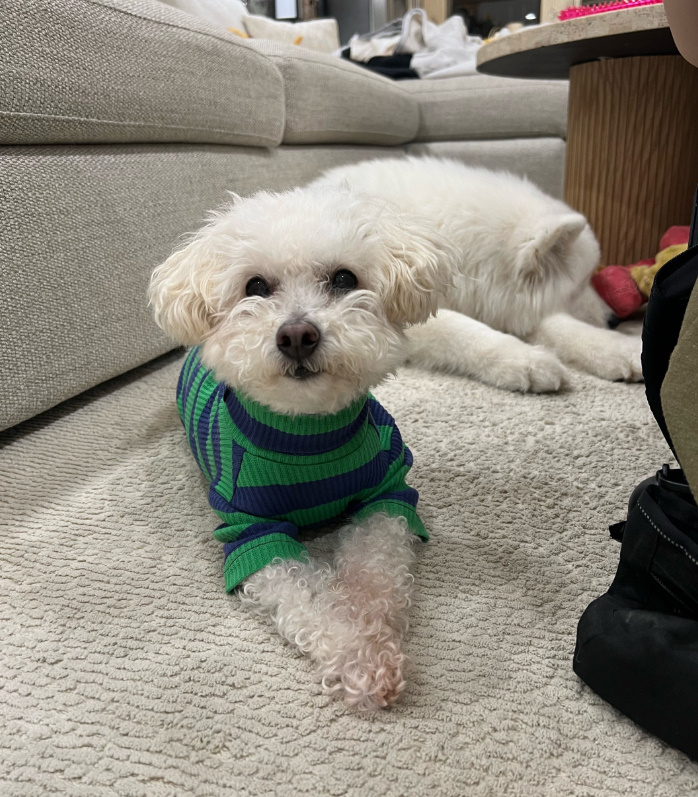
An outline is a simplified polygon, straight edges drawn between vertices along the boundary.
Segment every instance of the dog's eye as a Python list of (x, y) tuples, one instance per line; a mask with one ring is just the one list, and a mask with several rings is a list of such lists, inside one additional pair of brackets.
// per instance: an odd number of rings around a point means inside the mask
[(333, 276), (331, 287), (332, 291), (341, 293), (351, 291), (357, 288), (358, 281), (355, 275), (350, 271), (346, 269), (340, 269)]
[(250, 297), (253, 296), (268, 297), (271, 293), (269, 286), (262, 278), (256, 277), (249, 280), (246, 286), (246, 296)]

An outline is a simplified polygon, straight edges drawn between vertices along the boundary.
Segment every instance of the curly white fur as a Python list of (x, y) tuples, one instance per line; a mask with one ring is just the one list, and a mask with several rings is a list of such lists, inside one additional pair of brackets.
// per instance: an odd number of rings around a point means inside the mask
[[(406, 350), (405, 325), (422, 323), (436, 311), (438, 297), (451, 284), (455, 271), (455, 256), (448, 243), (421, 219), (399, 212), (390, 202), (340, 188), (302, 188), (277, 195), (263, 192), (212, 215), (211, 220), (189, 243), (154, 271), (149, 292), (158, 324), (183, 343), (202, 343), (202, 359), (222, 380), (276, 411), (289, 414), (336, 412), (382, 381), (404, 360)], [(322, 343), (306, 366), (317, 375), (306, 381), (288, 379), (291, 364), (276, 348), (275, 334), (283, 322), (300, 319), (310, 320), (322, 333)], [(359, 289), (338, 297), (327, 290), (333, 272), (340, 268), (350, 269), (359, 280)], [(245, 285), (253, 277), (261, 277), (273, 288), (270, 297), (245, 296)]]
[[(455, 255), (448, 243), (428, 224), (398, 210), (387, 201), (338, 187), (300, 189), (282, 194), (261, 193), (213, 215), (209, 224), (154, 272), (149, 293), (158, 323), (181, 342), (201, 344), (201, 358), (217, 378), (277, 412), (293, 415), (337, 412), (390, 375), (406, 356), (405, 327), (421, 323), (436, 311), (438, 297), (451, 285), (455, 271)], [(343, 696), (347, 704), (364, 709), (389, 706), (403, 690), (406, 657), (402, 650), (411, 590), (412, 535), (403, 520), (375, 514), (345, 531), (333, 568), (312, 562), (278, 561), (247, 578), (239, 592), (242, 604), (272, 620), (282, 637), (316, 661), (320, 678), (327, 691)], [(319, 334), (319, 344), (303, 359), (304, 378), (293, 377), (298, 365), (280, 350), (276, 337), (284, 324), (310, 322)], [(359, 282), (347, 293), (330, 289), (337, 270), (350, 270)], [(246, 295), (246, 285), (255, 278), (269, 286), (265, 295)]]
[(514, 175), (470, 167), (456, 161), (431, 158), (378, 159), (328, 171), (315, 185), (344, 185), (394, 203), (401, 211), (419, 215), (450, 242), (456, 253), (459, 274), (452, 289), (440, 301), (438, 315), (423, 326), (409, 330), (409, 357), (413, 362), (470, 376), (504, 389), (541, 392), (558, 390), (568, 384), (567, 364), (606, 379), (635, 381), (641, 378), (641, 339), (603, 328), (611, 312), (589, 284), (600, 259), (599, 246), (585, 218), (560, 201), (550, 197), (529, 182)]
[(290, 561), (279, 561), (248, 578), (240, 592), (241, 603), (255, 612), (269, 616), (281, 636), (315, 661), (323, 686), (331, 693), (341, 695), (347, 705), (367, 709), (390, 706), (406, 686), (404, 671), (408, 659), (401, 646), (408, 627), (407, 611), (410, 605), (413, 580), (410, 567), (415, 557), (413, 547), (415, 538), (404, 520), (377, 514), (360, 523), (351, 525), (344, 529), (333, 567)]

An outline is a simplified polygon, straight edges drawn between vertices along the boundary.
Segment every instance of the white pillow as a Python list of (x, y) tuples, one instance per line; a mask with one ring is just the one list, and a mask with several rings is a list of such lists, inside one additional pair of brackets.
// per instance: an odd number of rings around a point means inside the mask
[(284, 22), (257, 15), (247, 15), (244, 20), (245, 31), (253, 38), (268, 39), (292, 44), (297, 43), (302, 47), (325, 53), (334, 53), (340, 46), (338, 27), (336, 19), (321, 19), (294, 23)]
[(245, 32), (245, 20), (248, 16), (246, 8), (241, 0), (161, 0), (168, 5), (198, 17), (220, 27), (227, 28), (235, 28)]

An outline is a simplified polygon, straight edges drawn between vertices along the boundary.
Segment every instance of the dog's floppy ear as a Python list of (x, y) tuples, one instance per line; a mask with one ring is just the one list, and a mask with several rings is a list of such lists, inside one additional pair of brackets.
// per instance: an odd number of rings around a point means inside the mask
[(211, 279), (218, 268), (218, 256), (211, 246), (209, 228), (205, 226), (185, 247), (174, 253), (152, 273), (149, 291), (149, 298), (154, 310), (156, 323), (166, 332), (180, 342), (186, 344), (196, 344), (202, 341), (211, 328), (214, 309), (211, 296)]
[(528, 232), (523, 244), (519, 249), (517, 259), (517, 266), (520, 274), (535, 276), (544, 276), (546, 264), (550, 258), (555, 256), (564, 257), (569, 247), (579, 236), (587, 225), (585, 217), (577, 213), (571, 212), (563, 214), (554, 215), (541, 219), (534, 228)]
[(393, 211), (385, 210), (375, 218), (374, 231), (383, 248), (382, 291), (387, 317), (391, 322), (401, 324), (421, 324), (436, 313), (439, 298), (452, 286), (457, 267), (456, 253), (449, 243), (422, 219)]

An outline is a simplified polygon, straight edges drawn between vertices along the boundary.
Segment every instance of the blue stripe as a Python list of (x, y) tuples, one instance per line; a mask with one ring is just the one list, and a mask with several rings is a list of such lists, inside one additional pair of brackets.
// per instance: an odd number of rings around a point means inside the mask
[(224, 559), (242, 545), (252, 541), (274, 533), (283, 533), (295, 540), (298, 536), (298, 530), (293, 524), (286, 522), (270, 522), (268, 523), (254, 523), (244, 530), (240, 536), (235, 541), (224, 544)]
[(387, 452), (381, 450), (369, 462), (358, 468), (335, 476), (324, 479), (287, 485), (277, 485), (254, 487), (237, 487), (233, 501), (236, 511), (262, 516), (277, 516), (298, 510), (308, 509), (345, 498), (349, 499), (360, 491), (378, 486), (385, 476), (388, 468)]
[(233, 422), (246, 438), (259, 448), (290, 455), (316, 455), (330, 452), (340, 447), (354, 438), (364, 424), (368, 414), (368, 401), (353, 422), (332, 432), (313, 434), (295, 434), (281, 431), (256, 420), (249, 415), (232, 390), (226, 390), (225, 402)]
[(377, 424), (381, 426), (391, 426), (395, 427), (395, 421), (390, 415), (376, 399), (370, 396), (368, 402), (371, 415)]

